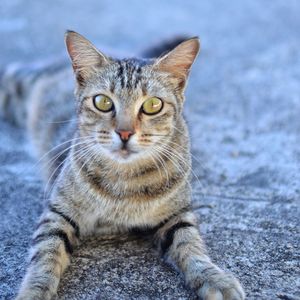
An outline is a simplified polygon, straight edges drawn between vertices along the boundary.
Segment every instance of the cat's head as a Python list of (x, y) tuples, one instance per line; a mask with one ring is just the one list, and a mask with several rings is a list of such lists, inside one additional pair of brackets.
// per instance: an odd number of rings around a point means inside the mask
[(166, 144), (171, 141), (182, 112), (184, 98), (183, 94), (189, 72), (199, 50), (199, 42), (196, 37), (183, 42), (166, 54), (158, 58), (145, 60), (141, 59), (127, 59), (119, 60), (111, 58), (100, 52), (87, 40), (77, 33), (70, 31), (66, 35), (66, 43), (76, 77), (77, 83), (76, 95), (78, 102), (78, 119), (80, 135), (98, 146), (99, 154), (117, 161), (125, 163), (142, 157), (154, 155), (160, 149), (166, 149)]

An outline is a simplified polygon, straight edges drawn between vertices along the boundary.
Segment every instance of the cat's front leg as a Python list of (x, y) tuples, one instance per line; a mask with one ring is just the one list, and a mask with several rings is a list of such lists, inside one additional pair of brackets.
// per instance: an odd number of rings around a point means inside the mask
[(163, 255), (177, 265), (178, 268), (183, 272), (186, 281), (189, 286), (195, 290), (199, 298), (205, 300), (240, 300), (245, 299), (245, 294), (238, 280), (231, 274), (225, 272), (212, 263), (210, 259), (206, 253), (204, 244), (200, 236), (195, 216), (192, 212), (187, 212), (173, 218), (167, 222), (164, 226), (160, 228), (156, 234), (156, 240), (159, 244)]
[(61, 276), (70, 261), (70, 255), (72, 254), (73, 248), (78, 242), (79, 236), (79, 228), (77, 224), (63, 209), (58, 206), (50, 205), (49, 206), (42, 216), (33, 237), (32, 244), (30, 251), (30, 262), (24, 279), (16, 299), (19, 300), (45, 300), (52, 299), (56, 294)]

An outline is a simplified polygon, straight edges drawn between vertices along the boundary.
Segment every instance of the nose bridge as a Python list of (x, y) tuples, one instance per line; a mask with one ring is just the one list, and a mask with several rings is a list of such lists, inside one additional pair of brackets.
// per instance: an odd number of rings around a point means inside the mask
[(116, 130), (123, 131), (129, 131), (133, 132), (135, 131), (134, 120), (133, 116), (128, 109), (126, 109), (122, 111), (122, 113), (116, 116)]

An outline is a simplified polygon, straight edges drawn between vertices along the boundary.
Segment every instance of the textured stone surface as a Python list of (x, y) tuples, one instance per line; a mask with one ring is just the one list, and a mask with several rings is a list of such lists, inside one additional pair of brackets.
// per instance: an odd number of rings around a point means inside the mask
[[(219, 265), (237, 274), (245, 287), (249, 299), (300, 299), (300, 234), (299, 230), (300, 162), (300, 61), (299, 18), (300, 4), (298, 0), (280, 1), (239, 0), (227, 1), (165, 1), (66, 1), (0, 0), (0, 63), (4, 65), (17, 60), (26, 61), (55, 55), (63, 51), (63, 31), (67, 28), (74, 29), (103, 44), (130, 51), (175, 33), (188, 33), (201, 36), (202, 52), (193, 70), (187, 94), (185, 113), (191, 130), (194, 160), (194, 204), (210, 254)], [(194, 299), (193, 295), (185, 286), (181, 277), (157, 257), (148, 242), (129, 237), (109, 239), (91, 239), (76, 251), (72, 264), (66, 273), (59, 291), (59, 299)], [(44, 193), (37, 166), (24, 132), (0, 120), (0, 299), (12, 299), (24, 273), (26, 252), (37, 218), (42, 210)]]

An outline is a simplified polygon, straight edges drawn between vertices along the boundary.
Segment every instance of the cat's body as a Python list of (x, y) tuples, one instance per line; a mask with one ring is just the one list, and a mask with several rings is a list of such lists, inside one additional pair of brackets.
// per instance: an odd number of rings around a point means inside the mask
[(206, 253), (204, 245), (200, 237), (195, 216), (190, 210), (190, 189), (189, 180), (191, 169), (189, 138), (186, 124), (182, 116), (183, 92), (189, 70), (197, 54), (199, 45), (196, 38), (182, 43), (174, 50), (158, 59), (134, 59), (118, 60), (107, 57), (98, 51), (84, 38), (73, 32), (67, 34), (67, 45), (77, 80), (76, 103), (72, 100), (72, 73), (64, 67), (58, 70), (50, 77), (42, 77), (34, 81), (33, 87), (27, 95), (26, 113), (29, 132), (39, 155), (43, 155), (45, 177), (52, 195), (34, 234), (29, 266), (17, 299), (51, 299), (56, 293), (61, 276), (70, 261), (74, 246), (79, 244), (81, 238), (87, 235), (149, 230), (153, 232), (153, 239), (162, 254), (172, 260), (184, 274), (186, 281), (196, 292), (201, 299), (244, 299), (243, 291), (238, 282), (232, 275), (225, 273), (212, 263)]

